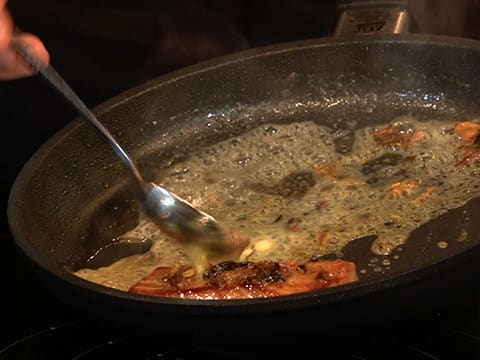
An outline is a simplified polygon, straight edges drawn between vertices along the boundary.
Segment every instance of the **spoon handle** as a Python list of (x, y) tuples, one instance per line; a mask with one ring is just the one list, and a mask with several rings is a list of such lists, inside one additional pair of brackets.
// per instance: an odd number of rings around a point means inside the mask
[(51, 65), (45, 64), (36, 57), (19, 39), (12, 38), (11, 45), (33, 69), (39, 73), (73, 105), (81, 115), (83, 115), (108, 141), (115, 152), (129, 169), (140, 187), (143, 188), (144, 181), (138, 169), (132, 160), (126, 152), (117, 142), (108, 130), (105, 128), (66, 82)]

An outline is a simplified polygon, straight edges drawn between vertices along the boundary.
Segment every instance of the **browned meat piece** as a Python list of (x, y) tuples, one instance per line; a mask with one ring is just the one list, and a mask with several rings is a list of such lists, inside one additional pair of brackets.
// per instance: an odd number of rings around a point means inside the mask
[(455, 132), (460, 136), (463, 141), (464, 142), (468, 144), (472, 144), (478, 136), (480, 133), (480, 124), (475, 122), (469, 121), (466, 121), (462, 122), (456, 122), (455, 125)]
[(402, 180), (404, 181), (397, 182), (391, 185), (390, 192), (389, 190), (390, 195), (396, 197), (408, 195), (412, 194), (418, 186), (418, 182), (415, 180)]
[(464, 145), (459, 149), (467, 155), (454, 166), (459, 167), (469, 164), (475, 163), (480, 161), (480, 152), (478, 149), (478, 140), (480, 132), (480, 124), (475, 122), (470, 121), (466, 121), (462, 122), (456, 122), (455, 127), (455, 131), (460, 137), (463, 141)]
[(425, 201), (431, 198), (436, 188), (434, 187), (427, 187), (425, 191), (414, 199), (413, 198), (412, 203), (417, 204), (417, 205), (421, 202)]
[(398, 148), (402, 148), (404, 149), (419, 142), (424, 139), (428, 137), (428, 133), (424, 131), (420, 130), (408, 131), (404, 131), (398, 128), (393, 125), (391, 125), (386, 128), (375, 130), (374, 135), (377, 142), (386, 147), (395, 149)]
[(297, 262), (293, 261), (282, 263), (269, 261), (255, 262), (225, 262), (212, 266), (200, 277), (195, 275), (194, 270), (190, 267), (173, 268), (163, 267), (158, 268), (131, 288), (130, 292), (139, 294), (175, 298), (204, 299), (236, 299), (273, 297), (311, 291), (344, 284), (358, 280), (355, 265), (351, 262), (339, 260), (331, 261), (313, 260), (308, 262)]

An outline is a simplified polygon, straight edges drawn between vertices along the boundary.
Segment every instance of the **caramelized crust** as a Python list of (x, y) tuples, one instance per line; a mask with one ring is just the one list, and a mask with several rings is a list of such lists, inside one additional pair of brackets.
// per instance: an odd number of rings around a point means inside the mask
[(379, 143), (385, 147), (394, 149), (398, 148), (405, 149), (427, 138), (429, 133), (421, 130), (415, 130), (411, 132), (407, 132), (401, 131), (394, 126), (391, 125), (385, 128), (375, 130), (374, 135), (375, 140)]
[(358, 280), (354, 263), (340, 260), (330, 261), (318, 261), (300, 262), (293, 261), (282, 263), (269, 261), (255, 262), (225, 262), (212, 266), (201, 276), (196, 276), (192, 268), (188, 267), (173, 268), (165, 267), (159, 267), (146, 277), (133, 286), (129, 291), (133, 293), (173, 298), (208, 299), (236, 299), (273, 297), (311, 291), (353, 282)]
[(480, 124), (476, 122), (470, 121), (464, 121), (462, 122), (456, 122), (455, 125), (455, 131), (461, 138), (463, 142), (467, 144), (471, 144), (475, 142), (476, 138), (479, 136), (480, 132)]

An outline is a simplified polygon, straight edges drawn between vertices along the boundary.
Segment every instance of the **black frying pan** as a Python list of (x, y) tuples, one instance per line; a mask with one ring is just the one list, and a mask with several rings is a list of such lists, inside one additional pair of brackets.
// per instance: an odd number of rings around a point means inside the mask
[[(384, 273), (371, 271), (360, 275), (360, 282), (338, 287), (279, 298), (226, 301), (206, 301), (167, 299), (130, 294), (90, 283), (74, 276), (67, 270), (80, 266), (89, 253), (134, 224), (136, 209), (128, 184), (128, 175), (109, 148), (83, 120), (77, 119), (48, 141), (28, 162), (16, 180), (9, 201), (8, 218), (17, 245), (52, 291), (69, 304), (125, 329), (156, 335), (223, 339), (239, 336), (294, 335), (356, 325), (373, 325), (434, 308), (445, 300), (477, 287), (476, 276), (480, 262), (480, 200), (474, 199), (462, 208), (450, 212), (414, 231), (396, 261), (391, 254), (391, 270)], [(480, 71), (480, 42), (454, 38), (406, 35), (368, 36), (342, 40), (327, 39), (287, 44), (249, 51), (191, 67), (153, 81), (124, 93), (95, 109), (100, 118), (137, 161), (146, 176), (166, 158), (182, 160), (194, 149), (233, 136), (262, 123), (314, 120), (326, 126), (346, 127), (344, 119), (356, 119), (359, 127), (384, 122), (406, 113), (420, 117), (453, 120), (472, 118), (480, 114)], [(354, 261), (359, 269), (366, 268), (372, 256), (370, 249), (371, 237), (352, 241), (344, 251), (346, 259)], [(464, 242), (452, 241), (446, 249), (436, 247), (438, 240), (456, 239), (462, 230), (469, 234)], [(107, 212), (114, 204), (121, 209), (120, 215)]]

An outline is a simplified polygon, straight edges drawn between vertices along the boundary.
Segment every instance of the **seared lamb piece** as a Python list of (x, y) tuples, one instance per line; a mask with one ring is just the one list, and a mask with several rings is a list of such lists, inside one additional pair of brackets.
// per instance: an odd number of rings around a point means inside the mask
[(149, 275), (133, 286), (129, 291), (133, 293), (172, 298), (207, 299), (236, 299), (273, 297), (311, 291), (349, 283), (358, 280), (354, 263), (340, 260), (329, 261), (314, 260), (306, 262), (291, 261), (284, 263), (270, 261), (252, 262), (225, 262), (212, 266), (202, 276), (197, 276), (193, 268), (187, 266), (178, 268), (158, 267)]

